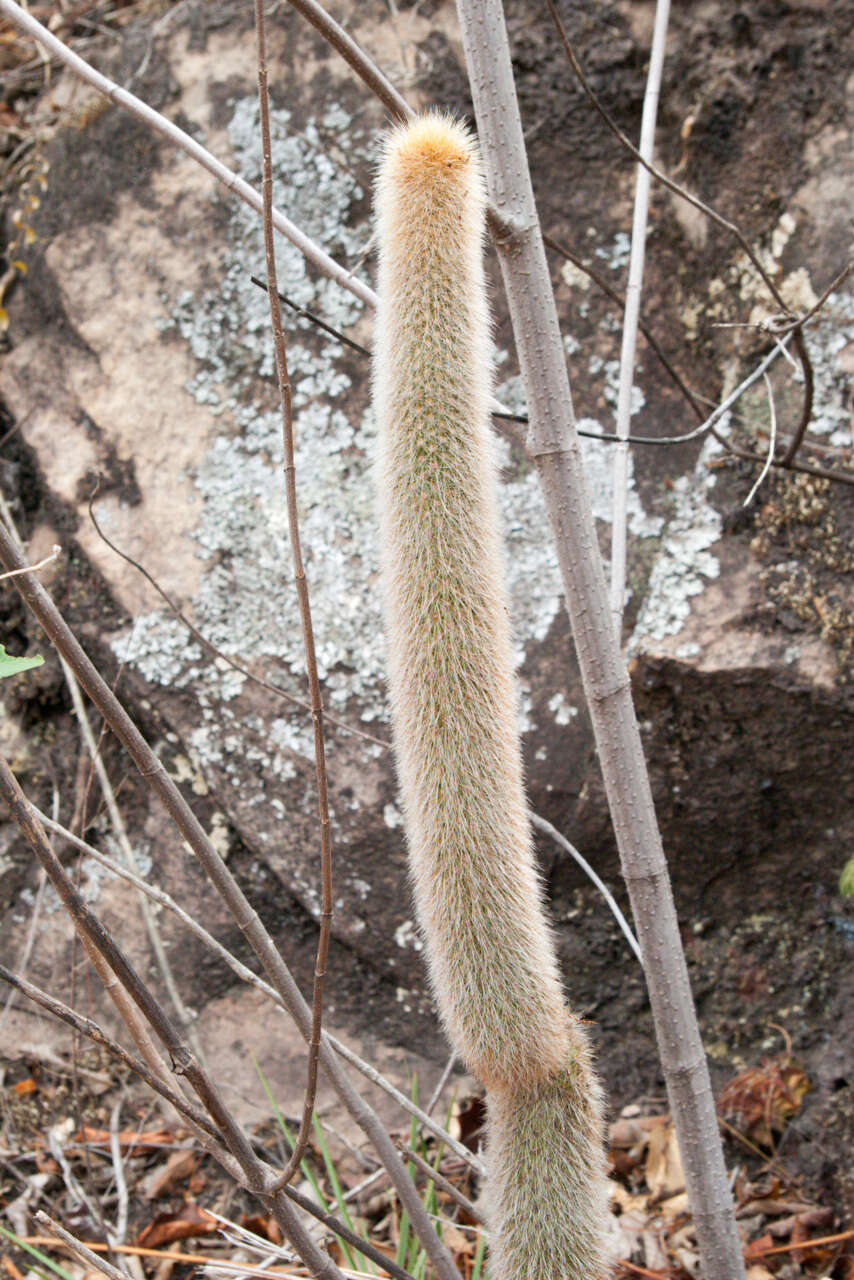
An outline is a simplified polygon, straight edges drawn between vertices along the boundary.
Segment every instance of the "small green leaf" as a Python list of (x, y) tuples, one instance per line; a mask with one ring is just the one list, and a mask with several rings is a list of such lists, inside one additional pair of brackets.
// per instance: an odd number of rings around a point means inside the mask
[(17, 674), (26, 670), (44, 665), (44, 658), (40, 655), (29, 657), (14, 657), (7, 654), (4, 646), (0, 643), (0, 679)]
[(839, 891), (842, 896), (847, 897), (854, 897), (854, 856), (852, 856), (845, 865), (841, 874), (839, 884)]

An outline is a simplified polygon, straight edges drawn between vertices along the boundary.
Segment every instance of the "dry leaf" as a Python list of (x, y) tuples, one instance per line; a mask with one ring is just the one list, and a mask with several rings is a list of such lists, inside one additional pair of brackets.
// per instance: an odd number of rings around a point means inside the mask
[(621, 1216), (634, 1212), (646, 1215), (648, 1211), (649, 1195), (632, 1193), (620, 1183), (611, 1181), (608, 1187), (610, 1195), (611, 1204), (619, 1208)]
[(645, 1168), (646, 1181), (650, 1192), (654, 1199), (666, 1198), (684, 1190), (685, 1183), (675, 1131), (671, 1123), (651, 1130)]
[(240, 1224), (247, 1230), (260, 1237), (269, 1241), (278, 1246), (282, 1244), (282, 1235), (278, 1225), (272, 1217), (267, 1217), (258, 1214), (254, 1215), (241, 1215)]
[(672, 1219), (690, 1212), (690, 1202), (687, 1192), (681, 1191), (662, 1200), (657, 1207), (659, 1212), (666, 1217)]
[(773, 1134), (782, 1132), (789, 1120), (797, 1111), (811, 1086), (807, 1076), (787, 1053), (771, 1058), (763, 1058), (759, 1066), (747, 1068), (727, 1084), (721, 1093), (718, 1104), (719, 1114), (747, 1137), (765, 1146), (773, 1146)]
[[(832, 1209), (814, 1209), (795, 1217), (790, 1238), (792, 1244), (808, 1244), (811, 1233), (816, 1229), (820, 1231), (832, 1225), (834, 1213)], [(790, 1251), (792, 1259), (799, 1262), (813, 1262), (830, 1264), (836, 1252), (832, 1244), (814, 1247), (794, 1248)]]
[(746, 1261), (754, 1257), (763, 1255), (769, 1249), (774, 1248), (774, 1240), (770, 1233), (766, 1232), (761, 1236), (747, 1245), (744, 1250), (744, 1256)]
[(157, 1215), (151, 1223), (140, 1232), (135, 1243), (141, 1247), (158, 1248), (165, 1244), (199, 1235), (216, 1233), (220, 1228), (218, 1220), (194, 1203), (190, 1202), (184, 1205), (178, 1213)]
[[(175, 1144), (176, 1136), (172, 1130), (157, 1130), (142, 1132), (123, 1130), (117, 1134), (120, 1147), (128, 1157), (142, 1153), (149, 1148)], [(85, 1142), (95, 1146), (110, 1147), (110, 1134), (108, 1130), (98, 1129), (84, 1125), (82, 1132), (78, 1131), (74, 1138), (74, 1142)]]

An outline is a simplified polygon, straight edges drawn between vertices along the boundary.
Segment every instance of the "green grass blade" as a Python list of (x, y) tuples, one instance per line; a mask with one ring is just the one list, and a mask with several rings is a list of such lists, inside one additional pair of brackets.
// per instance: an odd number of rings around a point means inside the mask
[(73, 1276), (41, 1251), (20, 1238), (14, 1233), (0, 1225), (0, 1233), (18, 1248), (34, 1257), (51, 1271), (64, 1280), (74, 1280)]
[(481, 1280), (481, 1276), (486, 1246), (486, 1233), (482, 1230), (479, 1238), (472, 1269), (470, 1280)]
[[(341, 1221), (352, 1230), (355, 1229), (351, 1220), (338, 1175), (328, 1149), (321, 1123), (315, 1113), (312, 1117), (315, 1136), (321, 1153), (324, 1165), (333, 1193)], [(367, 1269), (371, 1274), (376, 1274), (376, 1266), (373, 1260), (357, 1254), (364, 1264), (361, 1268), (354, 1265), (354, 1269), (359, 1270)], [(342, 1248), (346, 1247), (342, 1241)]]

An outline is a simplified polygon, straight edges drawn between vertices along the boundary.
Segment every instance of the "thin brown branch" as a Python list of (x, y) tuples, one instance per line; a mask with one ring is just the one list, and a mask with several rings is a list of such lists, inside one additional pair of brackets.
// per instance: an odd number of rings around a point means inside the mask
[[(847, 473), (806, 463), (794, 462), (786, 465), (783, 459), (774, 459), (771, 466), (802, 474), (811, 475), (834, 482), (854, 487), (854, 473)], [(713, 431), (714, 436), (723, 446), (727, 452), (740, 460), (753, 462), (761, 466), (765, 464), (766, 460), (763, 456), (752, 451), (744, 449), (734, 443), (727, 437), (722, 436), (718, 433)]]
[[(683, 393), (700, 421), (700, 427), (688, 432), (671, 436), (650, 437), (633, 435), (624, 438), (628, 443), (649, 446), (665, 446), (692, 441), (709, 430), (728, 452), (743, 460), (766, 462), (759, 455), (738, 448), (727, 438), (716, 432), (713, 425), (720, 413), (713, 414), (712, 419), (706, 418), (698, 399), (668, 360), (645, 325), (640, 324), (641, 332), (675, 383)], [(853, 260), (839, 272), (825, 289), (819, 299), (803, 316), (772, 330), (776, 337), (791, 337), (806, 326), (821, 310), (830, 295), (854, 269)], [(843, 472), (787, 460), (794, 440), (788, 446), (786, 455), (780, 458), (773, 458), (770, 465), (799, 473), (816, 475), (831, 481), (848, 485), (854, 484), (854, 477)], [(625, 303), (624, 297), (593, 269), (552, 238), (544, 235), (544, 243), (587, 274), (608, 297), (621, 306)], [(576, 427), (578, 436), (595, 439), (607, 444), (619, 444), (622, 440), (617, 434), (592, 432)], [(528, 422), (528, 414), (523, 412), (514, 416), (516, 421)], [(799, 440), (798, 445), (803, 443), (816, 448), (826, 447), (816, 442)]]
[(485, 1176), (485, 1168), (483, 1162), (460, 1142), (447, 1133), (445, 1129), (427, 1113), (398, 1090), (368, 1063), (360, 1058), (344, 1044), (328, 1033), (325, 1037), (339, 1055), (349, 1062), (363, 1075), (381, 1088), (415, 1119), (424, 1128), (431, 1132), (481, 1177)]
[[(126, 864), (139, 873), (139, 864), (132, 846), (117, 799), (90, 722), (82, 692), (73, 672), (64, 660), (60, 659), (80, 732), (91, 759), (94, 771), (97, 776), (115, 838)], [(193, 1019), (182, 998), (155, 916), (146, 897), (141, 894), (139, 904), (149, 942), (173, 1008), (192, 1046), (196, 1058), (204, 1065), (204, 1058), (193, 1025)]]
[(28, 571), (35, 572), (39, 571), (54, 562), (62, 552), (62, 547), (55, 543), (50, 554), (35, 564), (27, 566), (26, 570), (16, 570), (0, 574), (0, 581), (5, 580), (18, 575), (19, 573)]
[(105, 1275), (111, 1280), (127, 1280), (127, 1275), (105, 1259), (101, 1258), (84, 1244), (54, 1221), (47, 1213), (40, 1210), (35, 1212), (34, 1219), (41, 1226), (48, 1228), (67, 1246), (70, 1251), (90, 1269), (92, 1268)]
[(440, 1173), (426, 1160), (402, 1141), (398, 1145), (405, 1156), (440, 1189), (448, 1195), (477, 1223), (484, 1223), (483, 1217), (473, 1202), (466, 1197), (458, 1188)]
[(802, 316), (787, 324), (780, 330), (774, 329), (773, 332), (778, 336), (782, 336), (788, 332), (792, 332), (803, 327), (818, 314), (825, 304), (829, 297), (854, 270), (854, 259), (852, 259), (838, 273), (825, 288), (813, 306)]
[[(110, 100), (119, 105), (192, 158), (210, 173), (219, 182), (258, 213), (262, 212), (262, 199), (251, 186), (221, 163), (194, 139), (167, 118), (99, 72), (76, 53), (64, 44), (13, 0), (0, 0), (0, 13), (42, 48), (47, 50), (78, 76)], [(273, 217), (275, 228), (300, 249), (307, 261), (369, 306), (377, 304), (375, 294), (370, 288), (337, 263), (277, 209)]]
[[(30, 804), (33, 813), (47, 828), (114, 874), (131, 884), (178, 918), (206, 946), (222, 959), (242, 981), (253, 986), (287, 1013), (287, 1007), (280, 994), (267, 982), (244, 965), (164, 890), (147, 882), (39, 810), (35, 805)], [(483, 1176), (483, 1164), (450, 1134), (429, 1114), (432, 1109), (422, 1110), (372, 1066), (331, 1034), (324, 1032), (323, 1041), (382, 1090), (476, 1172), (479, 1176)], [(437, 1088), (443, 1087), (457, 1058), (452, 1054)], [(533, 821), (542, 823), (542, 819), (532, 814)]]
[[(782, 458), (780, 465), (792, 469), (796, 454), (804, 438), (811, 415), (811, 404), (813, 385), (813, 374), (811, 365), (807, 357), (807, 362), (803, 365), (805, 381), (805, 399), (809, 395), (810, 405), (810, 414), (806, 415), (806, 406), (800, 423)], [(791, 328), (794, 333), (797, 350), (803, 361), (806, 350), (802, 330), (807, 321), (819, 311), (833, 290), (844, 280), (854, 267), (854, 262), (849, 262), (845, 267), (826, 289), (813, 307), (802, 317), (793, 323)]]
[[(586, 96), (609, 129), (634, 159), (669, 190), (692, 205), (712, 221), (733, 236), (753, 266), (776, 303), (787, 316), (791, 311), (775, 283), (765, 269), (751, 245), (738, 226), (676, 182), (642, 155), (599, 100), (578, 60), (554, 0), (546, 0), (549, 10), (571, 66)], [(812, 417), (814, 378), (812, 366), (800, 329), (795, 329), (794, 345), (803, 370), (804, 384), (804, 399), (800, 419), (782, 464), (788, 466), (795, 454)]]
[[(241, 981), (253, 986), (286, 1013), (287, 1007), (280, 994), (268, 983), (240, 961), (164, 890), (147, 882), (39, 810), (35, 805), (31, 804), (34, 815), (50, 830), (117, 876), (133, 885), (175, 916), (206, 946), (222, 959)], [(392, 1098), (451, 1151), (470, 1165), (482, 1177), (483, 1167), (480, 1161), (431, 1117), (430, 1110), (422, 1110), (372, 1066), (361, 1058), (335, 1037), (325, 1031), (323, 1039), (325, 1043)], [(451, 1067), (456, 1060), (455, 1054), (448, 1060)], [(445, 1085), (444, 1073), (440, 1085)]]
[(427, 1116), (431, 1115), (436, 1106), (443, 1091), (449, 1080), (453, 1070), (459, 1061), (459, 1056), (456, 1050), (452, 1049), (444, 1067), (441, 1075), (424, 1109)]
[(267, 74), (264, 0), (255, 0), (258, 86), (263, 167), (262, 196), (267, 288), (275, 351), (275, 362), (281, 402), (285, 490), (290, 544), (302, 630), (314, 733), (315, 768), (321, 838), (321, 898), (320, 927), (313, 982), (312, 1025), (308, 1051), (308, 1073), (302, 1119), (294, 1148), (278, 1185), (284, 1187), (299, 1167), (310, 1137), (317, 1085), (318, 1060), (322, 1033), (323, 992), (333, 913), (332, 888), (331, 833), (323, 724), (323, 708), (317, 668), (309, 592), (303, 563), (298, 517), (291, 387), (278, 291), (273, 221), (273, 182)]
[[(0, 977), (31, 1000), (99, 1045), (129, 1068), (162, 1097), (171, 1102), (188, 1121), (211, 1136), (218, 1146), (222, 1141), (222, 1137), (203, 1112), (173, 1090), (162, 1080), (126, 1051), (89, 1018), (69, 1008), (46, 992), (13, 974), (0, 963)], [(411, 1275), (334, 1216), (325, 1212), (313, 1201), (288, 1186), (282, 1189), (287, 1198), (378, 1264), (397, 1280), (412, 1280)], [(71, 1248), (87, 1249), (85, 1245), (62, 1232), (46, 1215), (42, 1215), (50, 1226)], [(273, 1172), (268, 1164), (262, 1167), (268, 1171), (268, 1182)], [(266, 1199), (271, 1193), (269, 1188), (262, 1193)], [(116, 1252), (127, 1252), (122, 1247)]]
[(369, 1258), (396, 1280), (413, 1280), (412, 1275), (397, 1264), (394, 1260), (353, 1231), (337, 1218), (319, 1208), (316, 1202), (290, 1187), (284, 1187), (282, 1192), (299, 1207), (324, 1224), (339, 1237), (346, 1241), (365, 1257)]
[[(308, 20), (351, 67), (365, 84), (386, 107), (395, 121), (404, 122), (414, 117), (416, 113), (362, 49), (331, 17), (316, 0), (289, 0), (292, 6)], [(492, 236), (512, 239), (518, 229), (504, 218), (491, 203), (487, 210), (487, 222)]]
[[(296, 303), (280, 291), (278, 291), (279, 300), (298, 316), (306, 319), (314, 326), (332, 337), (338, 342), (367, 357), (371, 355), (370, 350), (347, 336), (310, 311)], [(253, 274), (249, 276), (251, 282), (266, 292), (268, 287), (265, 282)]]
[[(88, 507), (89, 515), (96, 532), (101, 539), (113, 552), (139, 572), (153, 588), (171, 611), (203, 649), (246, 677), (251, 682), (304, 711), (311, 712), (311, 704), (292, 694), (280, 686), (255, 675), (250, 669), (225, 653), (206, 638), (181, 610), (150, 572), (139, 562), (118, 547), (104, 532), (94, 512), (94, 501), (98, 491), (97, 486), (89, 500)], [(326, 712), (324, 719), (343, 731), (388, 749), (388, 743)]]
[(400, 94), (354, 40), (344, 30), (322, 7), (316, 0), (289, 0), (293, 8), (309, 21), (356, 73), (363, 82), (385, 106), (394, 120), (403, 122), (416, 114)]

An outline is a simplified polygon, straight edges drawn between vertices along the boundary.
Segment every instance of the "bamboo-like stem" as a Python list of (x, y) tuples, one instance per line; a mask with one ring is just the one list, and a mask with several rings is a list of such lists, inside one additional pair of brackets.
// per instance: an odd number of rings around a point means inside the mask
[[(138, 770), (171, 817), (243, 933), (306, 1042), (311, 1036), (311, 1013), (289, 969), (253, 908), (166, 770), (81, 647), (35, 574), (26, 572), (11, 580), (50, 640), (72, 668), (81, 685), (132, 758)], [(321, 1044), (320, 1061), (327, 1078), (356, 1124), (364, 1131), (387, 1170), (415, 1232), (441, 1280), (460, 1280), (452, 1258), (438, 1236), (388, 1133), (372, 1108), (361, 1098), (326, 1044)], [(6, 568), (28, 568), (9, 534), (0, 523), (0, 560)]]
[[(626, 292), (619, 375), (616, 432), (624, 440), (628, 437), (631, 413), (631, 402), (645, 258), (646, 237), (651, 183), (651, 173), (645, 165), (638, 165), (637, 170), (628, 281)], [(627, 547), (628, 447), (628, 443), (616, 445), (613, 461), (613, 491), (611, 557), (611, 606), (617, 636), (621, 636), (625, 591)], [(639, 151), (645, 161), (652, 161), (658, 105), (663, 68), (670, 7), (670, 0), (657, 0), (648, 75), (643, 107)]]
[(571, 624), (617, 840), (641, 946), (660, 1053), (681, 1151), (706, 1280), (739, 1280), (745, 1273), (720, 1141), (708, 1069), (701, 1040), (626, 669), (616, 637), (574, 422), (571, 396), (549, 274), (530, 179), (502, 9), (499, 0), (458, 0), (458, 11), (488, 183), (494, 205), (523, 229), (510, 250), (497, 245), (530, 411), (528, 446), (539, 474), (552, 527)]

